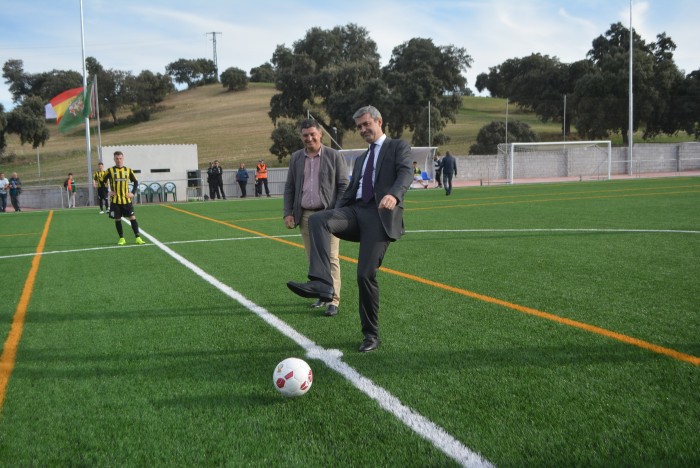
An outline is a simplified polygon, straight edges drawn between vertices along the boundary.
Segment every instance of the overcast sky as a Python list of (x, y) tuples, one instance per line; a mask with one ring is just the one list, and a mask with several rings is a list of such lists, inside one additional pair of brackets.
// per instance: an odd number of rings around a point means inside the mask
[[(509, 58), (522, 57), (535, 53), (558, 57), (563, 63), (584, 59), (593, 39), (607, 31), (612, 23), (619, 22), (629, 28), (630, 0), (389, 0), (319, 1), (269, 0), (249, 1), (227, 0), (83, 0), (85, 54), (96, 58), (105, 68), (129, 71), (136, 75), (143, 70), (164, 73), (166, 65), (180, 58), (213, 58), (212, 32), (217, 32), (216, 39), (219, 71), (234, 66), (247, 71), (268, 61), (278, 44), (290, 46), (312, 27), (330, 28), (351, 23), (362, 25), (377, 44), (383, 66), (389, 60), (393, 48), (415, 37), (431, 38), (437, 46), (452, 45), (464, 48), (473, 59), (473, 66), (464, 74), (473, 92), (477, 75)], [(23, 59), (25, 72), (36, 73), (55, 69), (81, 71), (80, 0), (0, 0), (0, 60), (3, 64), (9, 59)], [(674, 57), (678, 66), (687, 73), (700, 68), (700, 35), (698, 31), (700, 0), (632, 0), (633, 29), (647, 42), (654, 41), (657, 34), (665, 32), (677, 45)], [(12, 106), (7, 84), (0, 82), (0, 101), (8, 111)]]

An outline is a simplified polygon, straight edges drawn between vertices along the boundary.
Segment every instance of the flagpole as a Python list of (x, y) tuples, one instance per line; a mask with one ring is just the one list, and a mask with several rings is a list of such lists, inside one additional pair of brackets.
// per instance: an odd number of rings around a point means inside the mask
[(98, 136), (98, 152), (99, 162), (103, 163), (102, 151), (101, 132), (101, 125), (99, 109), (99, 92), (98, 88), (97, 75), (95, 75), (93, 79), (95, 96), (95, 102), (91, 104), (96, 113), (97, 126)]
[[(92, 174), (91, 151), (90, 139), (89, 116), (85, 116), (85, 123), (86, 145), (87, 160), (88, 200), (87, 205), (92, 206), (94, 198), (94, 190), (92, 182)], [(80, 0), (80, 10), (81, 32), (83, 81), (83, 94), (84, 102), (86, 102), (88, 89), (87, 84), (87, 77), (85, 61), (84, 29), (83, 20), (83, 1)]]

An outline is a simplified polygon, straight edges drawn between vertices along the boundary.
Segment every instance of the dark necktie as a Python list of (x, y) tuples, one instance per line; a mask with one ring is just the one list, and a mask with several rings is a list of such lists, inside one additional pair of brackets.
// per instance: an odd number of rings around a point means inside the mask
[(362, 201), (366, 203), (372, 200), (374, 194), (373, 187), (373, 179), (374, 163), (375, 155), (374, 151), (377, 144), (371, 144), (368, 158), (362, 178)]

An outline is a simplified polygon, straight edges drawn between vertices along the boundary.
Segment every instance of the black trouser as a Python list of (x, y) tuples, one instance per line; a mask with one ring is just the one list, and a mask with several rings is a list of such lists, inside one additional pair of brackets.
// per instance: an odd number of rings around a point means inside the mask
[(241, 197), (246, 197), (246, 191), (247, 181), (239, 181), (239, 186), (241, 190)]
[(310, 266), (308, 276), (310, 280), (319, 280), (333, 286), (330, 262), (330, 236), (334, 235), (342, 239), (360, 241), (357, 268), (357, 281), (359, 293), (359, 310), (362, 332), (365, 338), (379, 338), (378, 322), (379, 300), (379, 288), (376, 275), (390, 242), (379, 217), (378, 209), (375, 201), (368, 203), (360, 202), (342, 208), (322, 211), (309, 217), (310, 255)]
[(262, 188), (264, 185), (266, 195), (269, 196), (270, 194), (268, 186), (268, 179), (266, 178), (260, 178), (262, 179), (258, 179), (259, 187), (258, 191), (259, 195), (262, 195)]
[(445, 172), (443, 175), (443, 182), (446, 193), (447, 195), (451, 194), (452, 188), (452, 181), (453, 175), (454, 174)]
[(219, 191), (219, 188), (217, 182), (209, 182), (210, 199), (213, 200), (216, 198), (221, 198)]
[(109, 211), (108, 195), (108, 191), (107, 187), (98, 187), (97, 189), (100, 211)]
[(19, 203), (19, 195), (15, 195), (11, 194), (10, 193), (11, 203), (15, 211), (21, 211)]
[(441, 170), (437, 170), (435, 174), (435, 180), (436, 180), (438, 184), (438, 188), (441, 188), (442, 186), (442, 172)]

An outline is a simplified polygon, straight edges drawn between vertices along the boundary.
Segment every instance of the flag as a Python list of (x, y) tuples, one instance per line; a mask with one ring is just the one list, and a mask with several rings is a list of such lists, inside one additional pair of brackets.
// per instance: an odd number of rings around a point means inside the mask
[(91, 113), (92, 103), (92, 95), (94, 86), (94, 82), (88, 85), (88, 89), (86, 93), (80, 93), (75, 96), (59, 119), (59, 131), (64, 133), (83, 123), (85, 119), (89, 117)]
[(51, 99), (49, 103), (45, 107), (46, 118), (57, 118), (57, 124), (60, 122), (61, 118), (75, 97), (83, 91), (83, 87), (78, 87), (63, 92)]

